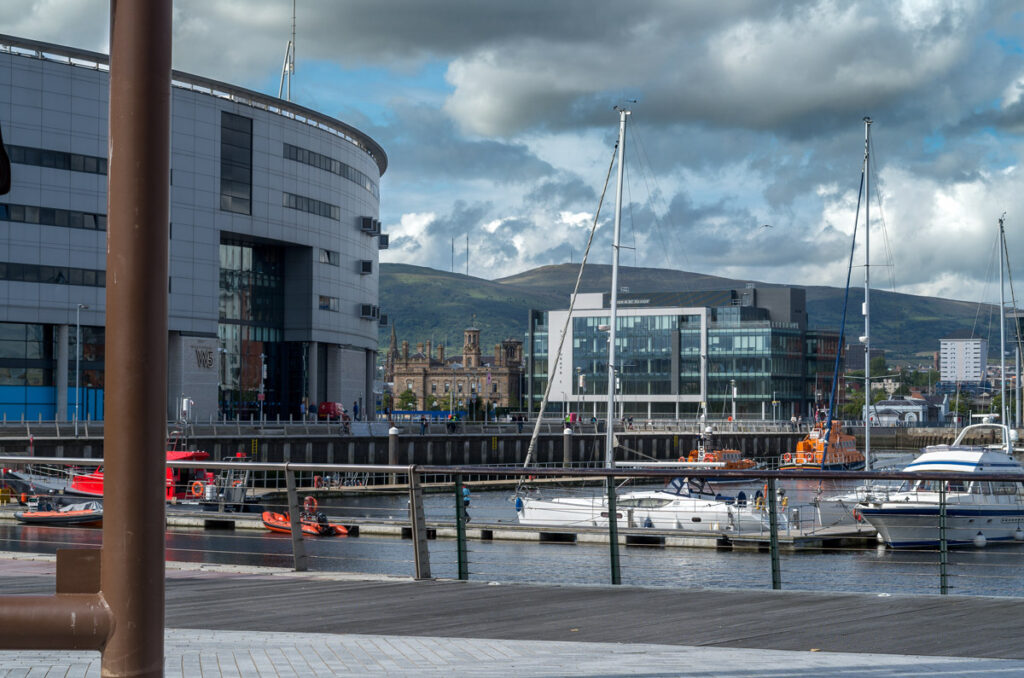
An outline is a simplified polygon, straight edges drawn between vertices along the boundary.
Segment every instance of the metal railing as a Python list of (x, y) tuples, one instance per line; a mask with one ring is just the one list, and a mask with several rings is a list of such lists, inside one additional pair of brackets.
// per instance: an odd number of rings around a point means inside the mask
[[(994, 533), (984, 549), (964, 543), (955, 526), (943, 524), (962, 513), (973, 497), (960, 493), (951, 504), (958, 482), (1019, 483), (1023, 478), (1000, 475), (691, 470), (688, 475), (746, 482), (746, 498), (751, 511), (760, 511), (761, 525), (682, 526), (671, 530), (646, 526), (644, 509), (624, 506), (605, 488), (626, 481), (659, 485), (679, 472), (663, 469), (365, 465), (232, 462), (169, 462), (173, 468), (216, 472), (243, 468), (250, 474), (248, 503), (217, 497), (203, 503), (193, 496), (168, 506), (169, 559), (268, 563), (294, 568), (485, 580), (689, 585), (738, 587), (1024, 595), (1017, 573), (1024, 550), (1014, 545), (994, 547)], [(933, 522), (934, 545), (912, 550), (881, 548), (869, 523), (856, 517), (864, 500), (881, 501), (895, 489), (882, 483), (910, 480), (943, 481), (944, 486)], [(518, 522), (512, 493), (519, 482), (529, 482), (531, 496), (590, 496), (611, 520), (592, 524), (534, 525)], [(303, 520), (321, 513), (326, 524), (345, 526), (349, 539), (337, 540), (303, 537)], [(254, 501), (260, 509), (287, 516), (289, 535), (266, 533), (260, 512), (246, 512)], [(89, 538), (55, 528), (48, 533), (53, 544), (34, 536), (34, 543), (44, 549)], [(13, 467), (28, 463), (23, 457), (0, 457), (0, 464)], [(96, 465), (95, 459), (62, 459), (63, 464)], [(1006, 495), (1008, 509), (1020, 506), (1019, 495)], [(575, 546), (553, 550), (539, 546), (551, 542)], [(462, 485), (472, 488), (472, 504), (466, 504)], [(831, 514), (821, 506), (832, 501)], [(1007, 541), (1024, 540), (1024, 532)], [(18, 538), (17, 527), (7, 540)]]

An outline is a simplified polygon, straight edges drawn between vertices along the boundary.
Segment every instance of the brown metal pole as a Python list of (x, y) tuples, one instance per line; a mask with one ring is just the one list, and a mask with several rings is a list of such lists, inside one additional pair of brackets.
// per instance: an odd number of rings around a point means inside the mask
[(165, 456), (167, 409), (167, 308), (171, 46), (171, 0), (111, 0), (109, 154), (108, 177), (108, 250), (106, 280), (106, 392), (104, 512), (101, 589), (115, 617), (115, 626), (103, 654), (101, 669), (103, 676), (162, 676), (164, 641)]

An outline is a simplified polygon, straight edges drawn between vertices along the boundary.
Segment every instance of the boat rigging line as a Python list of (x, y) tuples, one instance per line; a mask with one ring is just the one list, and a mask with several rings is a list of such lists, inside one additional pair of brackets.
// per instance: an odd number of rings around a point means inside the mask
[[(582, 277), (598, 225), (601, 211), (618, 151), (619, 145), (618, 139), (614, 146), (604, 185), (593, 221), (591, 230), (580, 264), (565, 323), (561, 331), (558, 349), (553, 358), (553, 362), (549, 367), (549, 374), (553, 374), (557, 369), (568, 330), (569, 324), (572, 320), (573, 314)], [(528, 467), (532, 459), (536, 446), (544, 413), (550, 396), (553, 380), (548, 379), (525, 457), (523, 466)], [(521, 478), (517, 481), (516, 493), (517, 495), (525, 479)]]

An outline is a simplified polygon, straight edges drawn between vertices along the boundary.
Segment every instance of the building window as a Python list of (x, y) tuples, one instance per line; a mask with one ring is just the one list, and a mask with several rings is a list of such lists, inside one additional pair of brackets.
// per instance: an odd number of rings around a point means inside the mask
[(373, 260), (359, 260), (359, 271), (361, 275), (367, 275), (373, 273)]
[(107, 175), (107, 159), (103, 157), (91, 156), (44, 149), (33, 148), (15, 145), (5, 145), (11, 163), (75, 171), (103, 175)]
[(340, 310), (340, 302), (338, 298), (321, 295), (319, 297), (319, 309), (337, 312)]
[(463, 383), (458, 381), (457, 386), (457, 392), (460, 394), (464, 393), (463, 392)]
[(444, 382), (444, 393), (446, 393), (446, 394), (450, 392), (450, 382), (445, 381), (447, 382)]
[(251, 214), (252, 166), (252, 119), (222, 111), (221, 144), (221, 210), (244, 214)]
[(321, 201), (307, 197), (289, 193), (283, 193), (283, 206), (293, 209), (332, 219), (336, 221), (340, 221), (340, 207)]
[(0, 203), (0, 220), (6, 221), (75, 228), (87, 230), (96, 230), (105, 231), (107, 227), (107, 220), (106, 215), (35, 206)]
[(325, 249), (320, 249), (319, 259), (320, 263), (339, 266), (340, 256), (339, 252)]
[(379, 198), (378, 187), (368, 176), (356, 169), (346, 164), (322, 154), (286, 143), (283, 147), (283, 156), (288, 159), (315, 167), (342, 177), (359, 185), (366, 189), (375, 197)]
[(432, 381), (431, 386), (431, 393), (436, 395), (437, 391), (437, 383)]
[(67, 267), (35, 265), (9, 262), (0, 262), (0, 280), (50, 284), (75, 285), (95, 287), (105, 287), (105, 271)]

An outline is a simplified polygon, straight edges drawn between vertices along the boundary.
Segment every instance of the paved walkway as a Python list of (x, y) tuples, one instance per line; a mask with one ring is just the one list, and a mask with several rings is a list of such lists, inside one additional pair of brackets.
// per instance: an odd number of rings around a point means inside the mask
[[(824, 594), (766, 594), (765, 598), (812, 622), (803, 626), (825, 627), (824, 616), (834, 616), (837, 632), (846, 629), (844, 642), (831, 632), (795, 638), (799, 625), (780, 630), (781, 619), (752, 592), (679, 591), (601, 587), (490, 587), (486, 585), (297, 574), (279, 570), (168, 564), (168, 627), (165, 637), (166, 676), (188, 678), (308, 677), (331, 676), (495, 676), (521, 678), (564, 676), (685, 676), (726, 678), (932, 676), (1024, 676), (1022, 653), (968, 641), (979, 632), (975, 619), (996, 617), (996, 626), (1017, 638), (1021, 627), (1018, 607), (1006, 599), (967, 601), (907, 598), (899, 603), (918, 606), (908, 610), (886, 607), (872, 618), (859, 617), (854, 597), (831, 600)], [(88, 678), (101, 676), (98, 652), (0, 651), (0, 678)], [(53, 592), (53, 561), (44, 557), (6, 558), (0, 553), (0, 594)], [(968, 638), (960, 646), (950, 643), (914, 654), (876, 652), (880, 647), (895, 648), (882, 620), (891, 617), (901, 626), (916, 616), (921, 631), (941, 643), (943, 632)], [(444, 609), (445, 604), (463, 606), (467, 614), (458, 624)], [(716, 600), (732, 623), (716, 622), (712, 602)], [(236, 587), (246, 587), (249, 608), (240, 607)], [(570, 608), (575, 600), (578, 607), (553, 623), (554, 610)], [(808, 643), (812, 639), (845, 652), (821, 651)], [(824, 614), (814, 622), (804, 597)], [(466, 609), (469, 593), (480, 603), (481, 610)], [(744, 601), (746, 614), (736, 615), (737, 595)], [(836, 614), (836, 600), (847, 609), (848, 617)], [(681, 613), (678, 595), (692, 603)], [(317, 622), (332, 633), (310, 632)], [(303, 631), (298, 633), (267, 631), (277, 627)], [(544, 610), (540, 597), (554, 599)], [(519, 598), (524, 598), (522, 609), (512, 609)], [(935, 656), (958, 653), (976, 656)]]
[[(269, 633), (168, 629), (165, 643), (165, 673), (168, 678), (218, 678), (222, 677), (295, 678), (338, 676), (493, 676), (524, 678), (567, 676), (676, 676), (752, 678), (835, 676), (843, 678), (893, 676), (1024, 676), (1024, 661), (819, 652), (806, 652), (632, 644), (587, 643), (361, 635)], [(0, 652), (0, 677), (91, 678), (101, 676), (98, 652), (36, 652)]]

